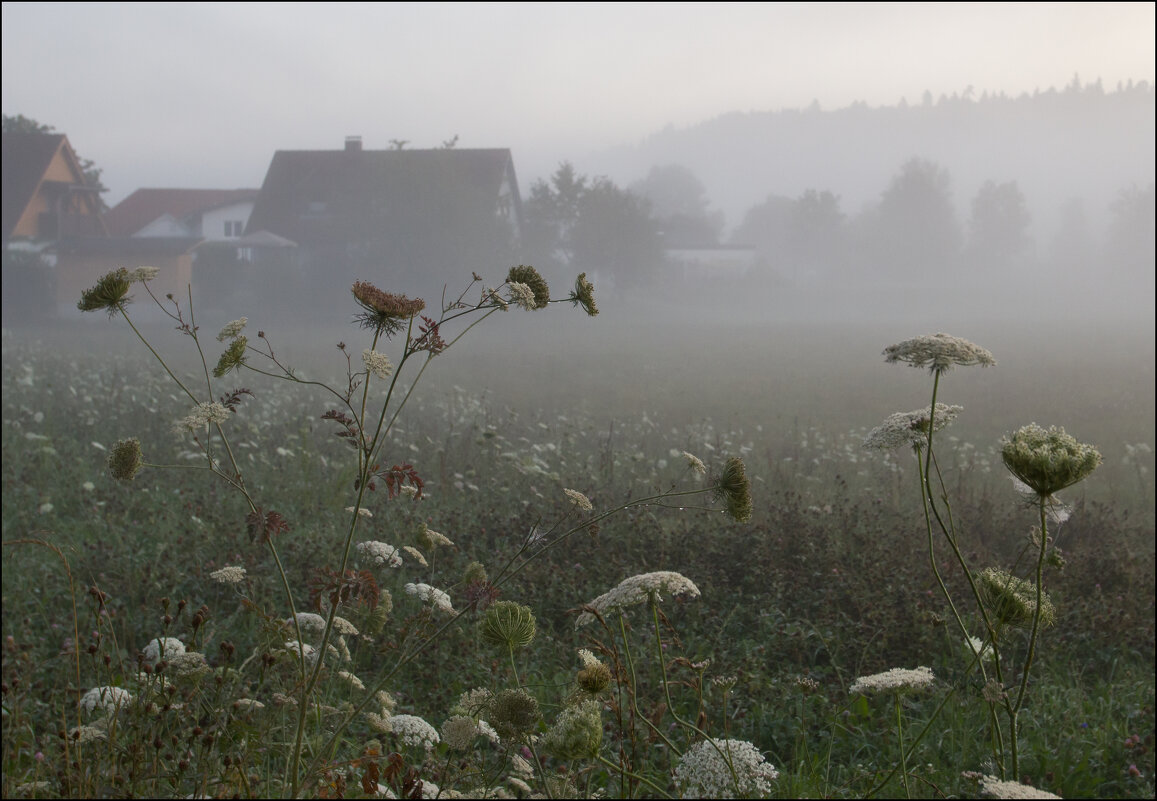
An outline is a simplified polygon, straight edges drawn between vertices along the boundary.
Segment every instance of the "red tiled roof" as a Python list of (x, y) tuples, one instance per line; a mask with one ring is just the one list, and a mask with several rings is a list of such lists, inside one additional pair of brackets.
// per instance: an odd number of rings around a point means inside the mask
[(222, 206), (234, 203), (254, 200), (258, 195), (258, 189), (200, 189), (144, 188), (137, 190), (105, 214), (105, 221), (111, 236), (132, 236), (158, 218), (167, 213), (178, 220)]

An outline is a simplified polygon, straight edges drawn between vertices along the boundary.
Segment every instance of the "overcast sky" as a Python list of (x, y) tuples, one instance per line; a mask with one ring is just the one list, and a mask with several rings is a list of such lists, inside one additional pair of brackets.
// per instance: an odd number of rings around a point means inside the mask
[(878, 106), (966, 90), (1018, 93), (1067, 84), (1075, 74), (1113, 90), (1119, 81), (1154, 80), (1154, 3), (899, 4), (523, 4), (64, 4), (3, 3), (3, 113), (32, 116), (65, 132), (78, 152), (102, 165), (110, 205), (140, 186), (258, 187), (275, 149), (339, 149), (346, 135), (362, 135), (367, 149), (387, 148), (391, 139), (409, 139), (409, 147), (433, 147), (458, 134), (458, 147), (510, 147), (523, 188), (565, 158), (579, 162), (591, 151), (636, 141), (668, 125), (687, 127), (725, 113), (803, 107), (815, 100), (829, 110), (860, 100)]

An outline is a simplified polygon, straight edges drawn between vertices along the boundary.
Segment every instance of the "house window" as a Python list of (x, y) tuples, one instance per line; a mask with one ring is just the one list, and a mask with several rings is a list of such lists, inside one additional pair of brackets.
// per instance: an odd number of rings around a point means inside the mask
[(243, 230), (243, 221), (224, 221), (224, 235), (228, 238), (238, 237), (242, 236)]

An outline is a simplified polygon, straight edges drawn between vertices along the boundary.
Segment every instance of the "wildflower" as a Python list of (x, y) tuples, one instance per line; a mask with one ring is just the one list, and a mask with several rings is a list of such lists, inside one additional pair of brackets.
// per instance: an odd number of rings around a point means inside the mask
[(576, 682), (580, 690), (591, 695), (596, 695), (608, 687), (612, 678), (610, 668), (592, 655), (593, 662), (584, 663), (584, 667), (576, 674)]
[(540, 717), (538, 700), (523, 688), (504, 690), (495, 695), (490, 704), (490, 717), (497, 732), (504, 740), (519, 740), (533, 731)]
[(487, 608), (480, 625), (481, 633), (484, 639), (496, 645), (505, 646), (510, 649), (524, 648), (533, 641), (536, 633), (536, 620), (530, 607), (510, 601), (497, 601)]
[(533, 291), (528, 285), (516, 282), (509, 282), (508, 287), (511, 297), (511, 302), (526, 310), (533, 310), (536, 308), (535, 303), (535, 299)]
[(1041, 497), (1047, 498), (1056, 492), (1081, 481), (1101, 464), (1103, 458), (1093, 446), (1081, 443), (1058, 427), (1043, 428), (1033, 423), (1020, 429), (1002, 442), (1002, 460), (1009, 471)]
[(213, 375), (219, 379), (232, 370), (239, 370), (244, 363), (247, 344), (247, 337), (239, 336), (232, 340), (220, 357), (218, 362), (213, 371)]
[(131, 282), (139, 282), (143, 283), (155, 279), (159, 274), (159, 268), (151, 266), (139, 266), (128, 275)]
[(389, 377), (393, 370), (393, 366), (386, 354), (380, 353), (367, 348), (363, 350), (362, 357), (364, 365), (368, 373), (383, 379)]
[(596, 305), (593, 294), (593, 284), (586, 277), (586, 273), (582, 272), (576, 279), (574, 288), (569, 298), (573, 306), (581, 306), (589, 316), (596, 316), (599, 312)]
[(408, 546), (403, 546), (403, 550), (408, 554), (423, 567), (428, 567), (428, 563), (423, 554), (416, 547), (406, 545)]
[(81, 488), (87, 492), (93, 492), (96, 488), (94, 483), (90, 481), (84, 481)]
[(352, 513), (356, 512), (359, 517), (372, 518), (373, 516), (372, 511), (368, 509), (360, 507), (356, 508), (351, 506), (344, 508), (346, 512)]
[(240, 319), (234, 320), (226, 324), (217, 335), (216, 340), (220, 342), (237, 337), (247, 324), (247, 317), (241, 317)]
[(364, 684), (361, 679), (354, 674), (348, 671), (341, 670), (337, 672), (337, 675), (353, 688), (360, 691), (364, 691), (366, 689)]
[(440, 741), (440, 737), (436, 729), (420, 717), (406, 714), (391, 716), (390, 721), (390, 730), (400, 738), (404, 744), (424, 747), (428, 749), (432, 748)]
[(132, 481), (136, 474), (143, 466), (143, 461), (139, 439), (135, 437), (117, 441), (114, 445), (107, 459), (107, 464), (114, 478), (125, 481)]
[(560, 759), (570, 760), (579, 759), (593, 759), (597, 757), (601, 745), (603, 732), (601, 714), (602, 703), (595, 700), (587, 700), (579, 704), (565, 708), (559, 715), (554, 724), (543, 737), (542, 746), (550, 754)]
[(475, 718), (488, 709), (494, 695), (486, 688), (476, 688), (462, 693), (456, 703), (450, 710), (450, 715), (461, 715)]
[(219, 402), (202, 402), (192, 409), (191, 414), (174, 424), (174, 430), (179, 433), (186, 430), (193, 431), (200, 429), (213, 423), (220, 424), (228, 420), (230, 413), (229, 409)]
[(202, 653), (186, 651), (170, 655), (166, 652), (165, 659), (168, 665), (167, 673), (177, 677), (196, 677), (208, 673), (211, 669)]
[(724, 501), (729, 515), (738, 522), (746, 522), (750, 519), (752, 511), (752, 503), (750, 495), (750, 486), (742, 459), (735, 456), (727, 460), (725, 467), (715, 485), (715, 492), (716, 498)]
[(384, 710), (382, 715), (374, 712), (365, 712), (364, 714), (372, 729), (379, 733), (386, 734), (391, 732), (391, 722), (392, 716)]
[(1060, 796), (1018, 782), (1001, 780), (987, 775), (980, 778), (981, 792), (984, 796), (1001, 799), (1056, 799)]
[(257, 711), (265, 708), (265, 704), (257, 700), (243, 697), (235, 700), (232, 705), (234, 710), (240, 712), (248, 712)]
[(771, 791), (770, 782), (778, 777), (778, 773), (753, 744), (746, 741), (729, 739), (712, 741), (703, 740), (690, 747), (683, 755), (675, 771), (675, 779), (685, 797), (718, 798), (749, 797), (766, 797)]
[(948, 371), (953, 365), (968, 366), (974, 365), (993, 366), (997, 363), (989, 351), (966, 340), (943, 333), (937, 333), (913, 338), (887, 347), (883, 352), (887, 363), (905, 362), (914, 367), (928, 366), (933, 373), (942, 373)]
[(210, 573), (210, 578), (222, 584), (235, 584), (239, 583), (245, 579), (246, 569), (240, 566), (226, 566)]
[(341, 616), (335, 615), (333, 619), (333, 630), (340, 635), (356, 636), (360, 633), (354, 624)]
[(43, 515), (52, 513), (54, 509), (54, 505), (50, 502), (45, 502), (40, 505), (38, 509), (39, 514)]
[(564, 488), (564, 492), (574, 505), (581, 511), (593, 511), (593, 506), (590, 500), (583, 494), (575, 490)]
[[(987, 608), (991, 611), (998, 621), (1007, 625), (1024, 628), (1031, 627), (1036, 609), (1037, 586), (1033, 581), (1018, 578), (999, 568), (990, 567), (980, 572), (977, 577), (978, 588)], [(1047, 627), (1055, 621), (1055, 608), (1046, 594), (1042, 592), (1040, 622), (1042, 626)]]
[(473, 745), (475, 739), (480, 733), (479, 722), (469, 717), (456, 715), (449, 718), (443, 723), (441, 731), (442, 738), (451, 749), (462, 751), (469, 750)]
[(525, 308), (532, 309), (540, 309), (548, 305), (550, 298), (549, 288), (547, 283), (534, 267), (526, 265), (521, 265), (510, 268), (506, 279), (509, 287), (518, 284), (528, 287), (533, 295), (533, 304)]
[(70, 730), (68, 734), (70, 739), (81, 744), (93, 742), (103, 741), (107, 739), (107, 732), (98, 726), (81, 725)]
[(367, 282), (358, 281), (353, 284), (352, 291), (356, 301), (364, 311), (354, 317), (363, 327), (382, 333), (389, 337), (401, 329), (403, 324), (421, 312), (425, 307), (425, 302), (420, 299), (410, 299), (403, 295), (385, 292)]
[(165, 637), (151, 640), (146, 646), (143, 651), (144, 658), (147, 663), (154, 666), (162, 659), (168, 659), (172, 656), (185, 653), (185, 646), (181, 641), (174, 638)]
[(365, 541), (357, 544), (356, 549), (359, 555), (375, 566), (400, 567), (403, 563), (399, 550), (393, 546), (381, 541)]
[(877, 674), (857, 678), (849, 690), (851, 694), (865, 695), (893, 691), (921, 690), (930, 687), (935, 678), (930, 668), (921, 666), (913, 670), (908, 669), (896, 668)]
[(982, 690), (981, 695), (986, 702), (992, 704), (999, 704), (1007, 698), (1007, 694), (999, 681), (990, 678), (985, 684)]
[(421, 601), (429, 603), (444, 612), (452, 614), (454, 612), (449, 595), (441, 590), (424, 583), (406, 583), (405, 590), (408, 594), (417, 596)]
[[(665, 592), (675, 595), (686, 595), (693, 598), (699, 596), (700, 592), (693, 582), (677, 572), (659, 571), (634, 576), (625, 580), (611, 590), (595, 599), (586, 605), (604, 615), (611, 611), (651, 600), (658, 602), (662, 600), (660, 593)], [(589, 612), (584, 612), (576, 619), (576, 628), (594, 620), (595, 616)]]
[(908, 446), (918, 449), (927, 443), (930, 422), (934, 431), (938, 431), (950, 424), (963, 410), (962, 406), (937, 403), (934, 417), (930, 406), (917, 410), (892, 414), (880, 425), (871, 430), (864, 440), (863, 445), (864, 449), (881, 450), (890, 450), (903, 446)]
[(968, 636), (968, 643), (970, 651), (979, 658), (983, 659), (991, 655), (992, 650), (991, 645), (986, 643), (983, 639), (973, 636)]
[(84, 311), (106, 310), (111, 318), (132, 300), (127, 294), (132, 282), (130, 274), (126, 268), (120, 268), (102, 276), (95, 286), (84, 291), (81, 299), (77, 305), (79, 310)]
[(696, 456), (686, 451), (682, 451), (681, 454), (683, 458), (687, 461), (689, 467), (701, 475), (705, 475), (707, 471), (705, 464)]
[(326, 620), (319, 614), (307, 612), (299, 612), (293, 617), (286, 619), (286, 623), (292, 626), (295, 619), (298, 627), (303, 633), (308, 632), (323, 633), (326, 627)]
[(99, 710), (106, 713), (113, 713), (132, 702), (133, 696), (123, 688), (111, 686), (104, 686), (91, 689), (82, 696), (79, 705), (82, 710), (88, 712)]
[(418, 542), (428, 550), (432, 550), (439, 546), (453, 547), (454, 543), (449, 538), (442, 534), (428, 528), (425, 523), (421, 523), (419, 527), (417, 538)]

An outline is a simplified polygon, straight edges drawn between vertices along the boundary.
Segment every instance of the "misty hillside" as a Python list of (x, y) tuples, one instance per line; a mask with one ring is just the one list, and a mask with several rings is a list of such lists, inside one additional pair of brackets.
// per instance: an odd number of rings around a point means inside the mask
[(736, 226), (749, 208), (774, 194), (795, 197), (809, 189), (828, 190), (840, 196), (844, 212), (853, 215), (878, 198), (902, 163), (914, 156), (929, 160), (950, 171), (954, 201), (961, 214), (984, 181), (1017, 181), (1032, 211), (1038, 235), (1054, 230), (1062, 204), (1075, 198), (1082, 199), (1094, 225), (1102, 222), (1116, 193), (1134, 184), (1143, 189), (1154, 181), (1154, 88), (1146, 81), (1105, 92), (1099, 82), (1081, 86), (1076, 78), (1068, 87), (1019, 95), (933, 97), (927, 93), (919, 104), (872, 108), (862, 103), (835, 110), (822, 110), (817, 103), (804, 110), (730, 113), (685, 129), (668, 128), (636, 144), (605, 151), (579, 163), (584, 170), (624, 183), (640, 180), (652, 166), (678, 162), (700, 177), (715, 208), (725, 213), (728, 228)]

